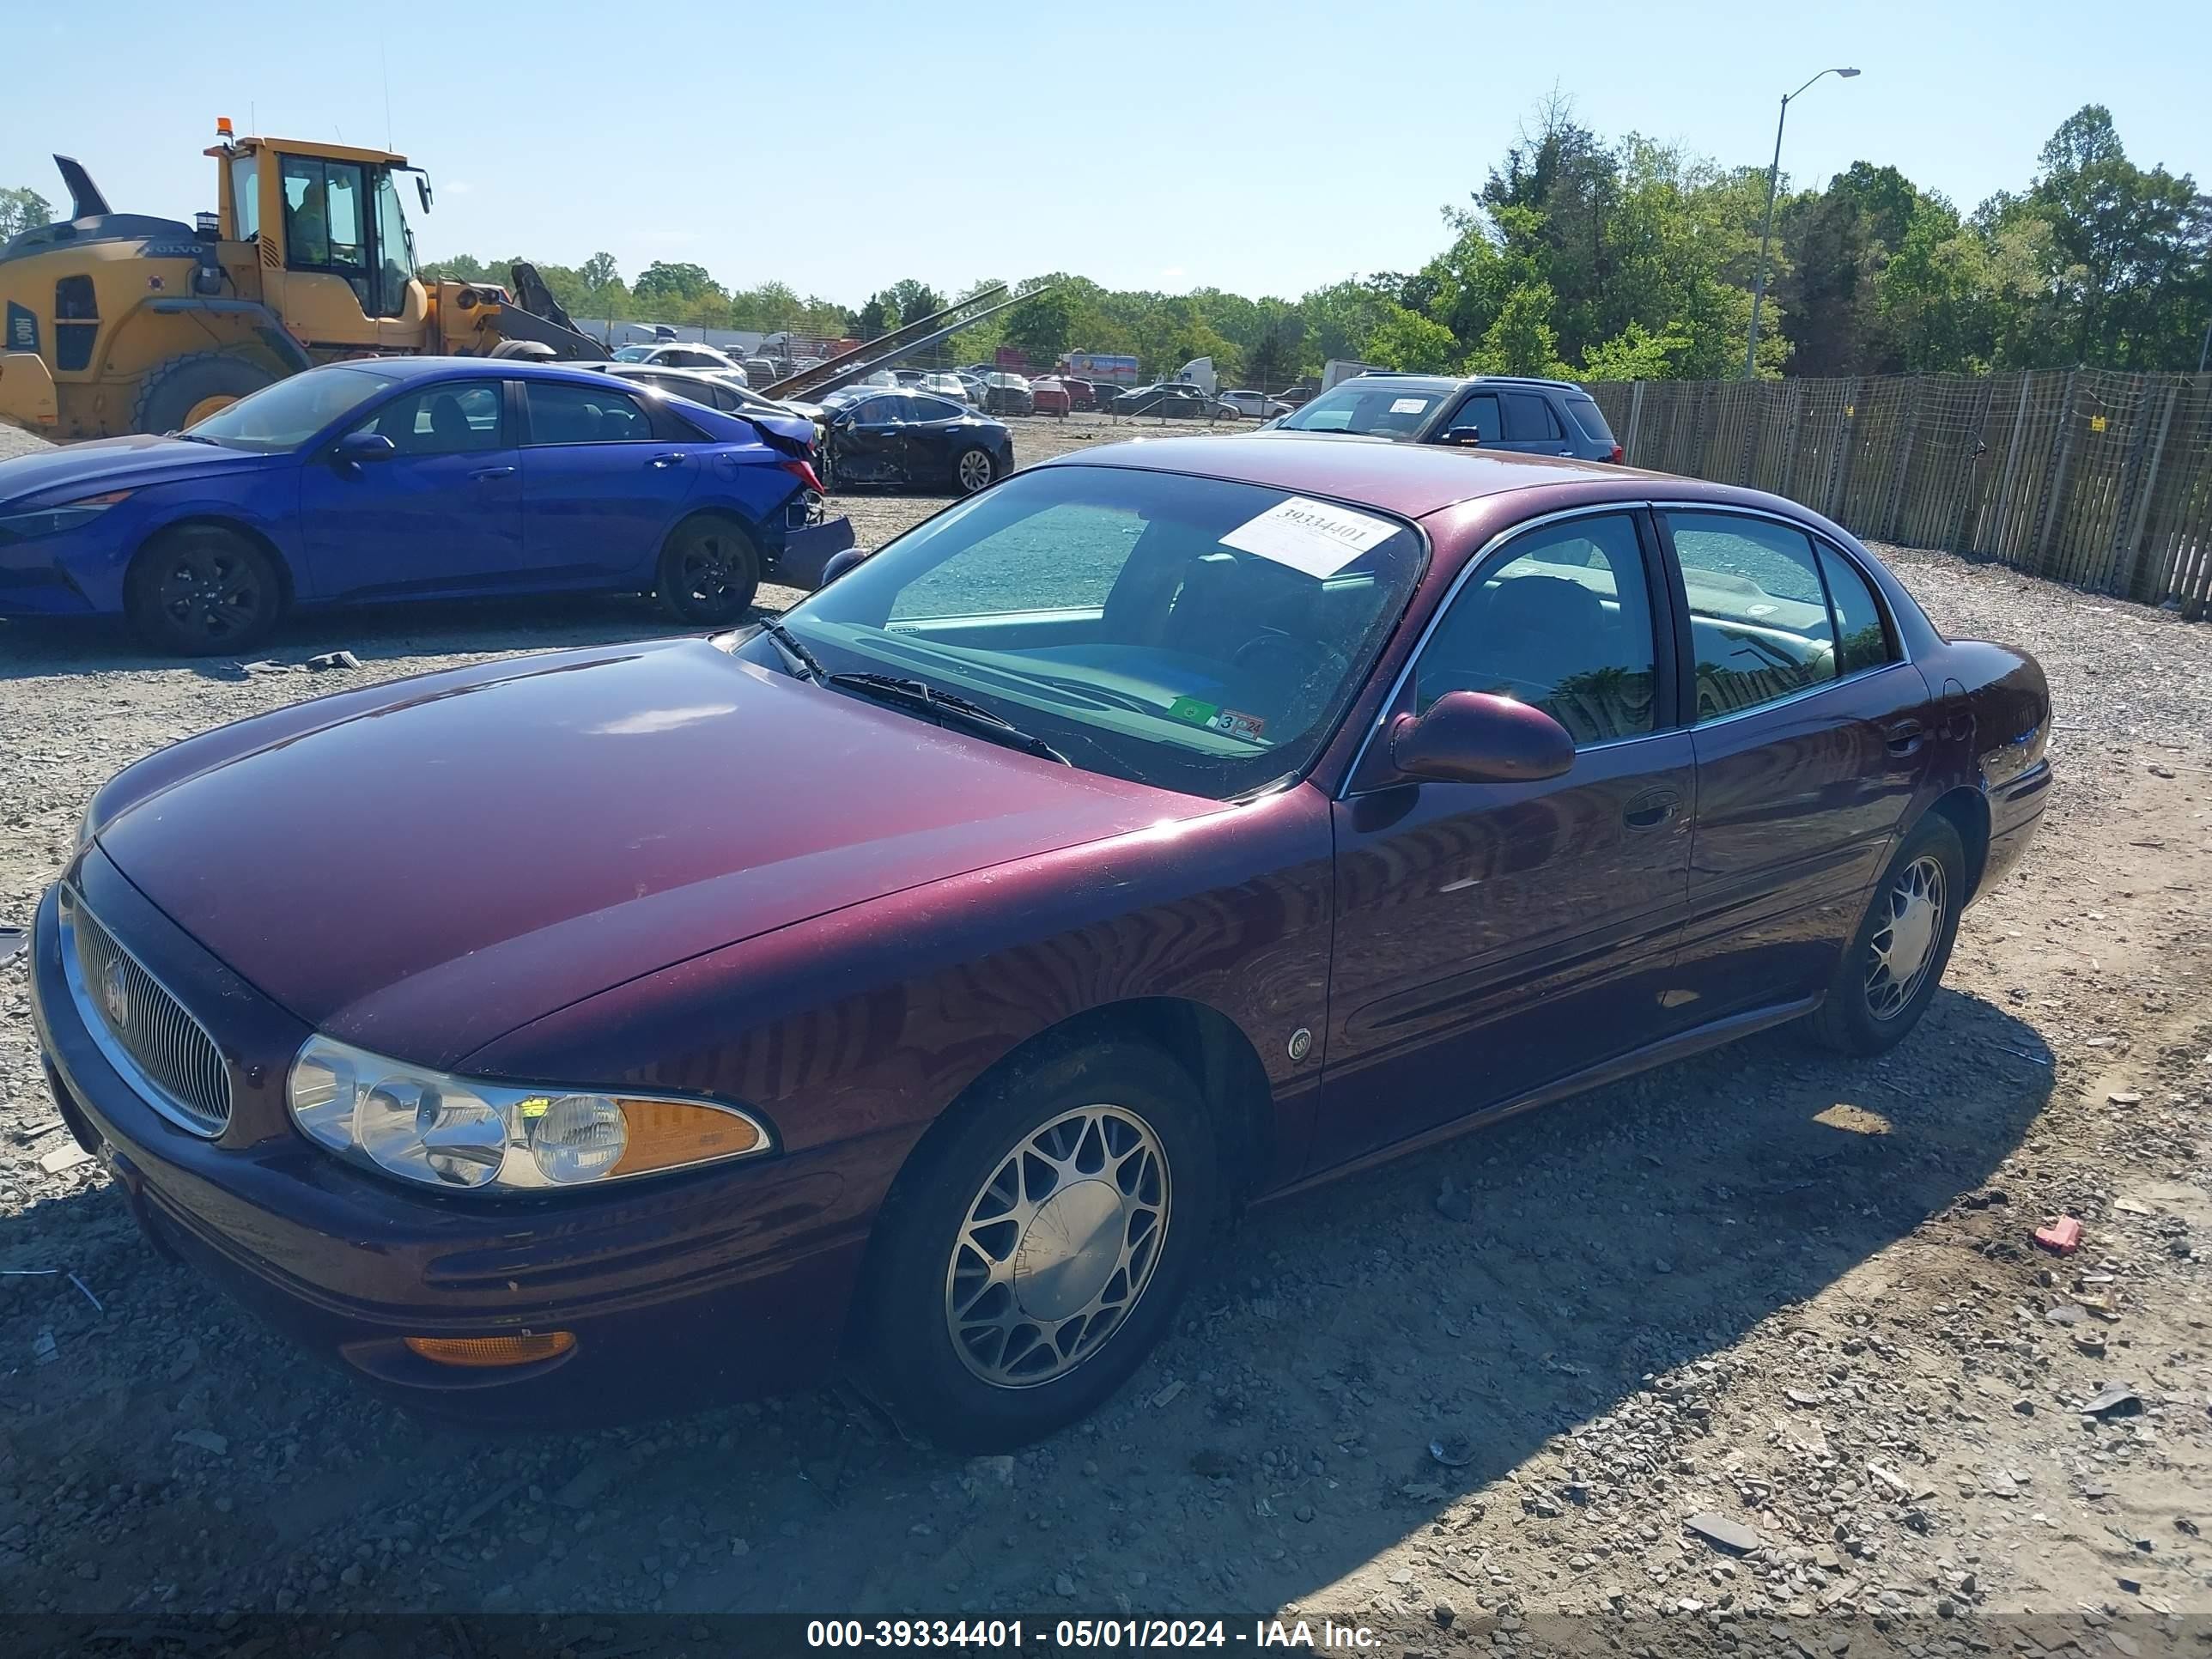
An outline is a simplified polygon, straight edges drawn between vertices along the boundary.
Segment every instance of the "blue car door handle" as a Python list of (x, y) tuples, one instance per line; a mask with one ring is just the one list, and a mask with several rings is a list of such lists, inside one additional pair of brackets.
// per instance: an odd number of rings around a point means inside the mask
[(1662, 786), (1641, 791), (1627, 803), (1623, 811), (1624, 822), (1632, 830), (1650, 830), (1658, 828), (1675, 817), (1680, 802), (1680, 793)]
[(511, 465), (504, 465), (477, 470), (470, 474), (471, 479), (477, 481), (484, 481), (512, 477), (517, 469)]
[(655, 456), (652, 458), (650, 465), (656, 468), (664, 469), (681, 463), (687, 458), (681, 453), (672, 453)]

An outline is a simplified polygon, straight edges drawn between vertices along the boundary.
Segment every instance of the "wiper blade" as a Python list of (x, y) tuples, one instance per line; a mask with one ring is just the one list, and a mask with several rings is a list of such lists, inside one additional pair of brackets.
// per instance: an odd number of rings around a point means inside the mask
[(219, 447), (224, 447), (217, 441), (211, 438), (186, 432), (175, 432), (167, 435), (177, 440)]
[(1073, 763), (1045, 740), (1018, 727), (994, 712), (959, 695), (934, 688), (919, 679), (872, 672), (847, 672), (828, 676), (825, 684), (850, 690), (877, 699), (913, 708), (962, 726), (977, 734), (1069, 767)]
[(791, 660), (801, 669), (800, 678), (820, 682), (827, 678), (823, 665), (806, 645), (775, 617), (761, 618), (761, 628)]

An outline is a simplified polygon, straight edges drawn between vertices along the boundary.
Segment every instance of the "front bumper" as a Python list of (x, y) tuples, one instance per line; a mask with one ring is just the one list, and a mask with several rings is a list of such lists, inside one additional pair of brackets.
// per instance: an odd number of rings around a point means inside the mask
[[(380, 1392), (432, 1413), (502, 1426), (580, 1425), (646, 1416), (788, 1387), (818, 1375), (835, 1356), (865, 1239), (865, 1226), (839, 1201), (847, 1184), (833, 1152), (785, 1156), (614, 1190), (486, 1203), (427, 1190), (418, 1194), (346, 1165), (300, 1138), (283, 1115), (283, 1073), (305, 1028), (232, 975), (160, 914), (95, 849), (74, 876), (90, 909), (205, 1021), (233, 1074), (232, 1126), (208, 1140), (164, 1118), (107, 1061), (70, 990), (64, 968), (58, 893), (49, 890), (36, 915), (31, 968), (33, 1018), (58, 1104), (76, 1139), (104, 1161), (149, 1237), (197, 1266), (291, 1339)], [(402, 1338), (501, 1335), (554, 1330), (574, 1334), (569, 1352), (526, 1366), (473, 1371), (420, 1359)]]

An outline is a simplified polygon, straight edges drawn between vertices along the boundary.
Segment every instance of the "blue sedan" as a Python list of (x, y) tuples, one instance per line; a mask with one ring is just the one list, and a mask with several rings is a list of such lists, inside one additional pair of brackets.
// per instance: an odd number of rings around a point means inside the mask
[(575, 591), (653, 592), (683, 624), (711, 628), (742, 617), (763, 578), (812, 586), (828, 558), (852, 543), (846, 520), (822, 522), (810, 422), (799, 417), (729, 415), (591, 372), (506, 359), (397, 357), (327, 365), (275, 383), (176, 434), (107, 439), (0, 462), (0, 618), (124, 615), (154, 647), (184, 655), (230, 654), (252, 647), (291, 608), (349, 602)]

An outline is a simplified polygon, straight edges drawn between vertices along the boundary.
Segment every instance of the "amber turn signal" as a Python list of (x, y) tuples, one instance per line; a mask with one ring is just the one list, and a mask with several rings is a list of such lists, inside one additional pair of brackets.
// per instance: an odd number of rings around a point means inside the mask
[(481, 1338), (439, 1338), (409, 1336), (404, 1339), (405, 1346), (418, 1356), (437, 1364), (464, 1368), (493, 1368), (528, 1364), (569, 1352), (576, 1344), (574, 1334), (567, 1330)]
[(624, 1150), (610, 1173), (618, 1177), (679, 1167), (753, 1151), (763, 1144), (761, 1129), (750, 1118), (732, 1111), (680, 1102), (617, 1097), (627, 1136)]

